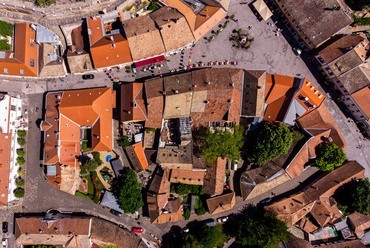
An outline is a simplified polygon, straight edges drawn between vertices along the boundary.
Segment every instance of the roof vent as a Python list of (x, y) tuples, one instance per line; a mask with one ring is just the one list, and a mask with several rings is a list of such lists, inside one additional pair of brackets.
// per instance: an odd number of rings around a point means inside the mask
[(308, 86), (312, 83), (308, 81), (307, 83), (306, 81), (306, 86)]
[(207, 104), (210, 102), (207, 100), (205, 100), (204, 103)]
[(162, 95), (166, 95), (166, 91), (162, 91)]
[(308, 101), (310, 99), (307, 97), (305, 97), (305, 101)]
[(205, 84), (210, 85), (212, 83), (210, 81), (206, 81)]
[(231, 103), (234, 101), (231, 99), (229, 99), (228, 102)]
[(174, 91), (175, 94), (178, 94), (179, 92), (176, 88)]
[(228, 84), (232, 87), (234, 87), (236, 85), (233, 83)]

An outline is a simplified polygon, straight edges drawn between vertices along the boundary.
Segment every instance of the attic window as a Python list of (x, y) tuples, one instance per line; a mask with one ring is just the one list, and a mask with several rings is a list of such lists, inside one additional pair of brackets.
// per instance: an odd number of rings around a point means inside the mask
[(30, 66), (33, 67), (34, 67), (35, 63), (34, 59), (30, 59)]

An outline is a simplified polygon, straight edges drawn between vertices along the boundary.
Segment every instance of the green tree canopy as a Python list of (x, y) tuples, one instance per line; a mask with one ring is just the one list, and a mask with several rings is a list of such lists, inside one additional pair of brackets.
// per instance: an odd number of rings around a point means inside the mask
[(18, 137), (17, 139), (17, 143), (21, 146), (24, 146), (26, 144), (26, 140), (22, 137)]
[(285, 223), (277, 219), (276, 216), (271, 213), (258, 210), (254, 207), (249, 207), (239, 214), (230, 218), (228, 222), (224, 225), (228, 232), (231, 236), (235, 236), (236, 243), (243, 247), (250, 248), (273, 248), (277, 247), (280, 242), (288, 239), (289, 235)]
[(93, 158), (98, 164), (100, 166), (102, 164), (102, 160), (100, 158), (100, 153), (98, 152), (92, 152)]
[(86, 170), (91, 172), (96, 170), (99, 165), (97, 161), (94, 159), (88, 159), (84, 162), (84, 166), (86, 166)]
[(126, 148), (126, 147), (130, 146), (130, 144), (128, 136), (123, 136), (120, 141), (120, 145), (122, 148)]
[(49, 6), (55, 3), (55, 0), (36, 0), (35, 3), (37, 5), (42, 7), (45, 6)]
[(25, 159), (22, 157), (17, 157), (16, 160), (18, 165), (23, 165), (25, 163)]
[(332, 143), (322, 143), (317, 147), (316, 151), (317, 157), (315, 161), (316, 164), (318, 168), (322, 171), (331, 171), (340, 166), (345, 162), (346, 156), (343, 150), (339, 148), (336, 144)]
[(186, 234), (182, 237), (181, 248), (192, 248), (196, 247), (201, 248), (207, 248), (222, 247), (227, 238), (223, 232), (222, 225), (218, 225), (214, 227), (210, 227), (203, 223), (200, 223), (195, 226), (190, 228), (190, 232)]
[(354, 180), (344, 185), (335, 192), (334, 197), (340, 205), (345, 206), (347, 213), (352, 213), (356, 211), (363, 214), (370, 214), (370, 182), (368, 178), (364, 178), (366, 179)]
[(143, 204), (142, 194), (141, 192), (142, 188), (141, 184), (137, 180), (137, 175), (133, 170), (125, 167), (122, 171), (121, 175), (116, 178), (112, 185), (113, 190), (117, 197), (117, 202), (122, 210), (129, 213), (133, 213), (142, 207), (144, 203)]
[(352, 9), (356, 11), (361, 11), (359, 10), (366, 9), (368, 11), (370, 11), (370, 1), (368, 0), (345, 0), (346, 4)]
[(185, 195), (191, 193), (189, 194), (199, 195), (203, 194), (203, 186), (199, 185), (192, 185), (176, 183), (171, 183), (171, 192), (174, 192), (180, 195)]
[(202, 154), (208, 163), (212, 163), (216, 161), (218, 157), (225, 157), (231, 160), (237, 160), (241, 157), (240, 153), (240, 149), (242, 148), (244, 141), (244, 128), (241, 126), (235, 126), (229, 131), (224, 131), (217, 129), (213, 132), (209, 129), (204, 132), (204, 138), (202, 146)]
[(254, 163), (260, 166), (264, 165), (268, 161), (273, 160), (279, 157), (279, 156), (287, 153), (292, 144), (293, 138), (292, 132), (286, 125), (282, 123), (278, 123), (264, 122), (255, 132), (251, 134), (247, 140), (247, 157), (249, 161)]
[(24, 157), (25, 153), (26, 153), (24, 149), (22, 148), (18, 149), (16, 151), (18, 157)]
[(23, 179), (20, 177), (16, 178), (16, 181), (15, 182), (17, 187), (23, 187), (24, 185), (24, 179)]
[(27, 133), (25, 130), (18, 130), (17, 132), (17, 136), (22, 138), (26, 137)]
[(22, 198), (24, 195), (24, 189), (19, 187), (17, 188), (13, 191), (15, 197), (18, 198)]

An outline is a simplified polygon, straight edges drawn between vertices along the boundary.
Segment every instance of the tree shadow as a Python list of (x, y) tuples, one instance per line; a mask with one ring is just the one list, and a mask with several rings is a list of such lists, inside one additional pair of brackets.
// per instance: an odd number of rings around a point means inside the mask
[(168, 233), (164, 234), (162, 237), (162, 247), (165, 248), (177, 248), (181, 242), (181, 238), (182, 236), (181, 231), (181, 227), (176, 225), (173, 225)]

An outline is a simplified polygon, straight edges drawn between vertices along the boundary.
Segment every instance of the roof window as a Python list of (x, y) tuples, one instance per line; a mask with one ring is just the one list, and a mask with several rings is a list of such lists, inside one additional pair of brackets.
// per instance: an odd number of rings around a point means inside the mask
[(20, 69), (20, 74), (23, 75), (24, 74), (24, 70), (22, 69)]
[(8, 74), (8, 68), (4, 68), (4, 73)]

